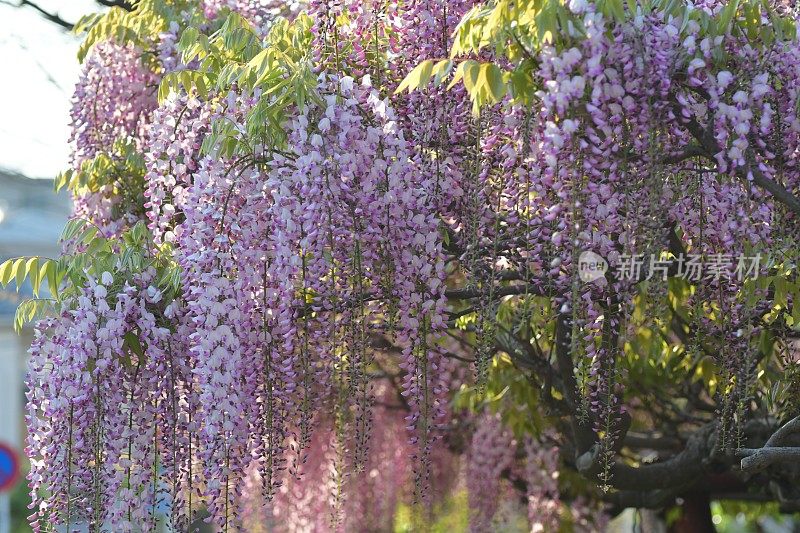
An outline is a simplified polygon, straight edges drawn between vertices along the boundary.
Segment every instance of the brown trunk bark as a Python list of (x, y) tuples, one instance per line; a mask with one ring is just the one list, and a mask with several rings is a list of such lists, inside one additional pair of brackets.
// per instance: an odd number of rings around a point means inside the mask
[(710, 505), (711, 501), (708, 493), (689, 493), (683, 496), (683, 502), (681, 506), (682, 516), (670, 528), (670, 533), (716, 533), (716, 529), (713, 523)]

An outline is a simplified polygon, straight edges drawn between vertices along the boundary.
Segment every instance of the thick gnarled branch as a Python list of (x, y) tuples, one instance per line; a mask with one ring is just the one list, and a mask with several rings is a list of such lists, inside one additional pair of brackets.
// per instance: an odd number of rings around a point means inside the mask
[(765, 469), (773, 465), (780, 463), (796, 462), (800, 461), (800, 448), (796, 447), (764, 447), (755, 449), (742, 449), (738, 450), (738, 454), (743, 457), (741, 461), (741, 470), (748, 473), (754, 473)]
[(800, 461), (800, 447), (779, 446), (791, 436), (800, 432), (800, 416), (792, 419), (775, 431), (762, 448), (744, 448), (737, 450), (737, 454), (741, 458), (741, 471), (748, 473), (753, 473), (761, 471), (775, 464)]

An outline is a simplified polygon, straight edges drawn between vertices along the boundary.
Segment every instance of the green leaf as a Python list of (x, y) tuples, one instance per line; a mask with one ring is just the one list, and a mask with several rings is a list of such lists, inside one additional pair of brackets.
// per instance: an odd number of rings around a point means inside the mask
[(464, 62), (463, 83), (470, 95), (477, 91), (478, 87), (478, 79), (481, 68), (479, 63), (469, 60), (471, 61)]
[(192, 27), (188, 27), (182, 33), (179, 41), (178, 46), (180, 50), (187, 50), (190, 46), (197, 42), (199, 36), (199, 32), (197, 28)]
[(793, 295), (792, 316), (791, 314), (793, 324), (792, 325), (793, 329), (800, 331), (800, 290), (796, 290)]
[(717, 33), (721, 35), (727, 34), (730, 28), (730, 25), (739, 7), (740, 0), (731, 0), (723, 9), (720, 13), (716, 26)]
[(774, 305), (779, 306), (785, 309), (788, 304), (788, 297), (790, 286), (788, 280), (780, 276), (777, 276), (774, 281)]
[(184, 90), (187, 94), (191, 94), (191, 92), (193, 85), (191, 72), (187, 70), (180, 71), (180, 79), (182, 86)]
[(169, 74), (164, 76), (159, 84), (157, 95), (157, 99), (160, 105), (167, 99), (170, 93), (170, 84), (168, 78)]
[(623, 4), (623, 0), (607, 0), (609, 8), (611, 13), (618, 23), (622, 23), (625, 22), (625, 13)]
[(13, 272), (14, 259), (9, 259), (0, 264), (0, 285), (7, 286), (14, 275)]
[(140, 357), (144, 357), (144, 351), (141, 343), (137, 335), (133, 331), (128, 331), (123, 338), (123, 346), (127, 348), (135, 354)]
[(97, 236), (99, 230), (96, 226), (92, 225), (87, 225), (83, 231), (78, 239), (78, 241), (82, 243), (87, 244), (91, 243)]
[(507, 86), (505, 82), (504, 75), (499, 67), (492, 63), (486, 63), (481, 66), (482, 75), (486, 79), (485, 83), (494, 104), (495, 103), (500, 102), (507, 92)]
[(529, 104), (531, 101), (535, 91), (535, 88), (533, 80), (530, 74), (522, 68), (517, 68), (511, 73), (510, 80), (512, 93), (515, 100), (524, 104)]
[(70, 169), (63, 172), (59, 173), (56, 177), (54, 181), (54, 188), (57, 193), (60, 190), (65, 186), (69, 185), (72, 181), (74, 173), (73, 169)]
[(430, 78), (433, 67), (433, 60), (428, 59), (416, 66), (402, 81), (396, 89), (395, 94), (399, 94), (405, 90), (411, 92), (427, 84)]
[(27, 275), (27, 262), (26, 258), (18, 258), (15, 263), (15, 278), (16, 290), (19, 291)]
[(418, 87), (422, 87), (427, 86), (430, 80), (433, 67), (433, 60), (429, 60), (424, 62), (420, 65), (421, 67), (419, 74)]
[(438, 86), (441, 84), (442, 80), (448, 76), (452, 68), (453, 64), (452, 60), (446, 59), (438, 62), (433, 68), (431, 74), (434, 78), (434, 84)]
[(105, 16), (101, 13), (94, 13), (82, 16), (74, 26), (72, 30), (73, 34), (78, 35), (87, 31), (97, 23), (97, 22)]
[(40, 284), (39, 267), (39, 257), (33, 257), (28, 260), (26, 265), (26, 269), (30, 280), (34, 296), (38, 296)]
[(81, 230), (87, 223), (82, 219), (72, 219), (67, 222), (63, 231), (60, 238), (61, 241), (70, 241), (76, 237)]
[(25, 324), (43, 316), (49, 311), (53, 309), (52, 301), (34, 298), (25, 300), (17, 307), (14, 320), (14, 327), (15, 331), (20, 332)]
[(536, 34), (539, 44), (546, 43), (552, 43), (555, 37), (559, 33), (558, 22), (558, 3), (551, 0), (546, 2), (540, 12), (536, 15), (535, 20)]
[(63, 277), (64, 273), (61, 274), (61, 278), (59, 278), (59, 267), (60, 263), (55, 261), (50, 261), (46, 270), (48, 288), (52, 296), (57, 299), (59, 295), (59, 285), (60, 281)]
[(467, 64), (470, 60), (460, 63), (456, 69), (453, 77), (446, 89), (449, 90), (453, 88), (457, 83), (463, 79), (464, 73), (467, 67), (466, 63)]

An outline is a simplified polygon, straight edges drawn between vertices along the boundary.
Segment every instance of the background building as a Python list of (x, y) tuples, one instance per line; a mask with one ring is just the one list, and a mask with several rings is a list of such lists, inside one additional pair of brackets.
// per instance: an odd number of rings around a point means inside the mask
[[(70, 204), (66, 193), (54, 194), (52, 180), (32, 180), (19, 175), (0, 172), (0, 262), (13, 257), (33, 255), (51, 257), (57, 257), (59, 252), (58, 240), (70, 212)], [(14, 332), (13, 323), (16, 306), (20, 300), (31, 295), (30, 285), (25, 285), (18, 295), (12, 286), (0, 291), (0, 440), (14, 448), (22, 455), (24, 432), (24, 391), (25, 361), (32, 334), (28, 328), (21, 335)], [(24, 524), (25, 510), (17, 496), (15, 500), (13, 523)], [(17, 495), (21, 493), (23, 487), (18, 487)], [(14, 532), (27, 530), (12, 528)], [(19, 483), (24, 486), (24, 479)]]

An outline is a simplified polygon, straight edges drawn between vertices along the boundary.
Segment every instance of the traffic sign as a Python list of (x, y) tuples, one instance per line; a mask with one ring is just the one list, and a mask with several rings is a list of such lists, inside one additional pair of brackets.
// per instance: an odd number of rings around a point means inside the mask
[(19, 478), (20, 470), (20, 462), (17, 452), (12, 448), (4, 443), (0, 442), (0, 493), (10, 491), (14, 486)]

